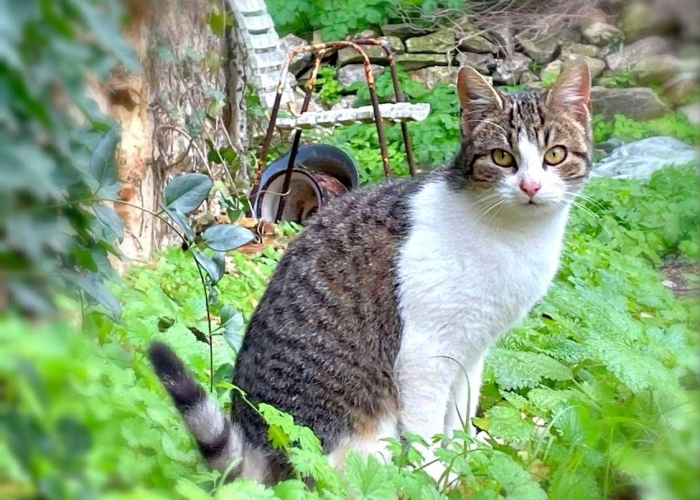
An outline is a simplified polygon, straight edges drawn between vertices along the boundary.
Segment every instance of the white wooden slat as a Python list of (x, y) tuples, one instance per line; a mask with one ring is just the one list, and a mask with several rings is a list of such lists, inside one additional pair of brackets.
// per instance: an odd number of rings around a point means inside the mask
[[(330, 127), (336, 125), (345, 125), (360, 122), (364, 123), (373, 122), (374, 112), (372, 106), (366, 106), (361, 108), (342, 110), (336, 110), (304, 113), (297, 118), (277, 118), (276, 126), (282, 129), (302, 129)], [(379, 106), (383, 121), (392, 121), (396, 122), (407, 121), (421, 121), (427, 118), (430, 111), (430, 105), (426, 103), (413, 104), (407, 103), (386, 103)]]

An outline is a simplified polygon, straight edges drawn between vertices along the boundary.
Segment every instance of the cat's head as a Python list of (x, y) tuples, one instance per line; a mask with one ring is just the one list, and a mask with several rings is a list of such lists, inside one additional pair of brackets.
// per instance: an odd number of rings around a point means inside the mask
[(453, 187), (473, 190), (490, 205), (500, 202), (503, 209), (517, 213), (540, 213), (564, 208), (580, 189), (588, 177), (592, 163), (590, 94), (591, 80), (588, 66), (583, 62), (576, 62), (564, 70), (553, 87), (549, 91), (505, 94), (494, 87), (474, 69), (467, 67), (461, 69), (458, 76), (458, 93), (461, 106), (462, 148), (454, 164), (448, 171), (448, 179)]

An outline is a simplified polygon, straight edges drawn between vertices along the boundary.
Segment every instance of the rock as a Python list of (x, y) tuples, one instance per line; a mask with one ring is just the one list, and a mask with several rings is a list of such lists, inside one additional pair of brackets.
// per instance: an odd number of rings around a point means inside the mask
[(410, 72), (410, 75), (413, 80), (423, 84), (428, 90), (433, 89), (438, 83), (447, 83), (456, 84), (457, 76), (459, 68), (454, 66), (450, 67), (446, 66), (432, 66)]
[[(337, 76), (338, 82), (344, 87), (348, 87), (356, 82), (366, 82), (366, 78), (363, 64), (350, 64), (338, 69)], [(378, 65), (372, 64), (372, 73), (375, 77), (382, 73), (385, 68)]]
[(624, 34), (627, 41), (634, 41), (646, 36), (663, 34), (668, 33), (674, 29), (675, 22), (669, 9), (659, 7), (661, 2), (658, 2), (656, 7), (645, 1), (634, 1), (626, 4), (621, 11), (617, 24)]
[(459, 40), (458, 50), (463, 51), (477, 53), (489, 53), (494, 54), (498, 52), (498, 47), (483, 36), (468, 34)]
[(396, 56), (395, 60), (397, 65), (400, 64), (404, 66), (404, 68), (410, 71), (423, 68), (430, 66), (448, 66), (448, 59), (446, 55), (436, 54), (424, 54), (406, 53)]
[(662, 84), (670, 80), (675, 76), (681, 73), (683, 69), (683, 64), (681, 60), (669, 54), (655, 55), (645, 57), (638, 62), (631, 68), (631, 72), (640, 83), (649, 84)]
[[(362, 58), (357, 51), (350, 47), (346, 47), (338, 51), (338, 66), (342, 67), (348, 64), (356, 64), (362, 62)], [(374, 45), (364, 45), (365, 52), (373, 63), (382, 64), (388, 64), (388, 60), (382, 47)], [(396, 55), (404, 52), (404, 45), (398, 37), (380, 37), (379, 40), (383, 40), (389, 44), (390, 48)]]
[(560, 60), (555, 60), (550, 63), (541, 70), (540, 74), (540, 78), (544, 84), (548, 86), (553, 84), (561, 73), (563, 66), (563, 62)]
[(386, 36), (394, 36), (404, 40), (408, 38), (422, 35), (428, 33), (428, 30), (422, 29), (407, 23), (403, 23), (399, 24), (391, 24), (383, 26), (381, 29), (382, 34)]
[(337, 110), (352, 109), (357, 99), (355, 95), (347, 95), (342, 97), (341, 97), (340, 101), (331, 107), (332, 110)]
[(431, 34), (419, 37), (409, 38), (406, 42), (406, 48), (409, 53), (431, 53), (441, 54), (446, 53), (455, 47), (454, 35), (452, 31), (446, 29), (442, 29)]
[(529, 70), (527, 70), (521, 75), (520, 79), (520, 83), (529, 84), (527, 85), (531, 87), (531, 83), (539, 82), (539, 78), (536, 74)]
[(596, 45), (589, 45), (577, 43), (573, 43), (562, 47), (562, 51), (561, 54), (562, 58), (565, 58), (572, 54), (576, 54), (585, 56), (590, 57), (595, 57), (598, 55), (599, 49)]
[(395, 36), (383, 36), (378, 38), (381, 41), (386, 42), (391, 50), (395, 55), (405, 53), (405, 48), (404, 44), (400, 38)]
[(622, 88), (608, 88), (596, 86), (591, 89), (591, 97), (593, 108), (593, 114), (601, 116), (608, 120), (612, 120), (617, 113), (636, 120), (647, 120), (659, 117), (671, 111), (669, 107), (661, 101), (657, 95), (648, 87)]
[(488, 53), (484, 54), (479, 54), (468, 52), (461, 52), (456, 55), (456, 60), (459, 66), (469, 66), (481, 73), (488, 76), (496, 66), (496, 61), (492, 54)]
[(513, 55), (515, 52), (515, 40), (512, 29), (509, 25), (505, 25), (492, 29), (487, 32), (487, 37), (493, 41), (499, 48), (499, 51), (507, 56)]
[(522, 33), (515, 36), (515, 38), (528, 56), (534, 60), (542, 64), (545, 64), (551, 61), (554, 57), (555, 53), (559, 47), (559, 43), (556, 37), (550, 36), (531, 38)]
[(670, 164), (681, 165), (691, 163), (697, 163), (698, 159), (697, 154), (693, 147), (673, 137), (656, 136), (620, 145), (611, 152), (610, 156), (605, 158), (593, 167), (592, 175), (621, 179), (638, 179), (643, 180), (648, 179), (656, 171)]
[(586, 14), (580, 26), (582, 30), (597, 22), (607, 22), (607, 16), (602, 10), (598, 8), (594, 8)]
[[(302, 107), (305, 97), (305, 92), (299, 88), (294, 89), (294, 105), (297, 112), (301, 112)], [(325, 110), (323, 106), (319, 99), (314, 95), (312, 95), (307, 111), (312, 112), (316, 112)]]
[(596, 21), (583, 28), (582, 29), (582, 35), (590, 43), (600, 46), (604, 46), (622, 38), (622, 31), (614, 26), (602, 21)]
[(637, 41), (627, 46), (620, 51), (609, 54), (605, 59), (609, 68), (614, 71), (630, 68), (645, 57), (655, 55), (661, 55), (670, 51), (670, 46), (666, 40), (657, 36), (651, 36)]
[(694, 102), (694, 104), (683, 106), (678, 110), (687, 118), (689, 122), (695, 125), (700, 126), (700, 104)]
[(571, 54), (563, 60), (564, 67), (568, 67), (573, 61), (580, 60), (584, 60), (588, 66), (592, 79), (595, 79), (601, 76), (606, 67), (606, 63), (599, 59), (583, 55), (575, 54)]
[(498, 60), (496, 67), (492, 75), (494, 82), (498, 84), (513, 85), (520, 83), (522, 75), (529, 70), (529, 66), (532, 61), (527, 57), (518, 53), (514, 53), (511, 57), (502, 60)]
[[(311, 65), (314, 55), (310, 52), (306, 52), (295, 56), (291, 61), (289, 67), (289, 71), (297, 76), (304, 71), (307, 67)], [(283, 52), (287, 53), (294, 48), (308, 45), (308, 43), (303, 39), (293, 34), (288, 34), (280, 39)]]
[(579, 31), (574, 29), (569, 29), (564, 31), (557, 35), (558, 40), (560, 46), (564, 46), (569, 45), (573, 43), (580, 43), (582, 39), (581, 35)]
[(355, 34), (351, 37), (351, 40), (368, 39), (372, 39), (377, 38), (381, 35), (380, 34), (379, 32), (373, 29), (367, 29)]
[(686, 74), (688, 73), (679, 75), (666, 83), (661, 91), (664, 99), (672, 105), (677, 105), (686, 102), (698, 89), (698, 83), (692, 74)]

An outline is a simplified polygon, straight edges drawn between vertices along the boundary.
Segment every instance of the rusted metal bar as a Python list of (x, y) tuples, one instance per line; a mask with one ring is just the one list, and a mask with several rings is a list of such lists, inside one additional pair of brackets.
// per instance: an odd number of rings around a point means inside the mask
[[(302, 130), (297, 128), (294, 133), (293, 142), (283, 183), (282, 191), (280, 197), (274, 222), (279, 221), (283, 213), (287, 194), (290, 188), (291, 178), (300, 142)], [(326, 50), (322, 49), (317, 53), (309, 80), (307, 82), (305, 95), (300, 112), (302, 114), (308, 110), (313, 91), (316, 82), (318, 71)]]
[[(373, 39), (361, 39), (353, 41), (360, 45), (369, 45), (380, 46), (384, 52), (389, 64), (391, 78), (396, 102), (405, 102), (405, 96), (401, 89), (396, 69), (395, 59), (393, 54), (389, 47), (387, 42)], [(412, 143), (408, 131), (406, 122), (401, 122), (401, 127), (405, 151), (409, 168), (410, 175), (415, 178), (416, 172), (415, 163), (412, 148)]]

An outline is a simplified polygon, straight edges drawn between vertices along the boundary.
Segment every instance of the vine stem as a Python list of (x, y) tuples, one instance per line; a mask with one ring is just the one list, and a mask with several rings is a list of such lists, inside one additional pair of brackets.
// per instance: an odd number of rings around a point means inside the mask
[(213, 350), (213, 340), (212, 335), (211, 314), (210, 309), (209, 296), (206, 285), (206, 281), (203, 274), (201, 266), (195, 257), (195, 264), (196, 264), (202, 285), (205, 298), (205, 302), (207, 314), (207, 324), (208, 328), (210, 372), (210, 390), (212, 393), (214, 389)]

